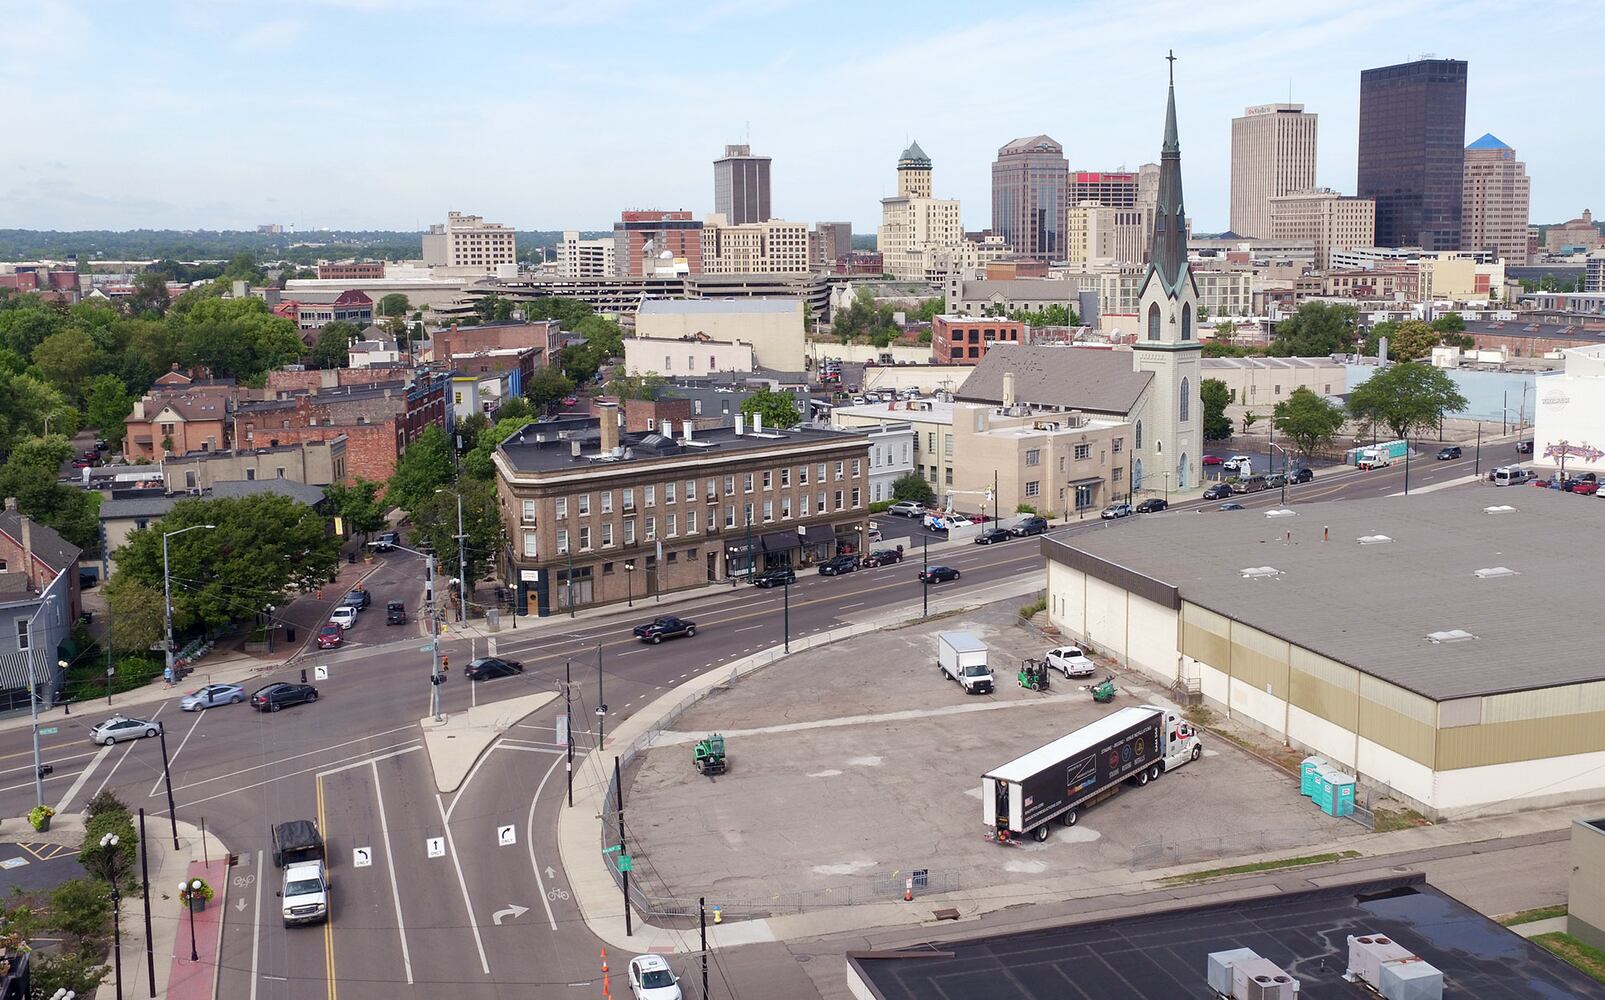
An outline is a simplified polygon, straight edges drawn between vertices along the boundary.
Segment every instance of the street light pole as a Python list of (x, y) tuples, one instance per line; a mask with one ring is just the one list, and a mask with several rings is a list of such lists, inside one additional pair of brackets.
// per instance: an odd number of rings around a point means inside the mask
[(187, 893), (199, 891), (204, 883), (198, 878), (193, 880), (187, 879), (181, 882), (181, 898), (186, 899), (186, 903), (189, 910), (189, 920), (191, 932), (191, 962), (199, 962), (199, 957), (196, 942), (196, 935), (193, 903), (187, 897)]
[(465, 536), (463, 524), (462, 496), (460, 490), (456, 494), (457, 512), (457, 536), (459, 555), (459, 622), (467, 620), (468, 602), (468, 583), (466, 571)]
[(1480, 480), (1480, 449), (1481, 427), (1481, 422), (1479, 421), (1477, 427), (1476, 452), (1474, 466), (1474, 473)]
[(208, 524), (196, 524), (175, 531), (163, 533), (164, 620), (165, 640), (164, 646), (165, 676), (170, 683), (178, 680), (174, 671), (174, 653), (169, 561), (169, 539), (189, 531), (200, 529), (213, 529), (216, 525)]
[(442, 721), (440, 697), (440, 683), (439, 626), (438, 603), (435, 598), (436, 584), (436, 564), (433, 552), (425, 554), (428, 603), (426, 609), (429, 618), (430, 636), (431, 666), (430, 687), (431, 714), (435, 722)]
[(114, 910), (114, 947), (115, 993), (117, 1000), (122, 1000), (122, 973), (120, 949), (120, 891), (118, 883), (120, 873), (116, 870), (114, 855), (119, 843), (119, 836), (114, 833), (106, 833), (99, 841), (101, 852), (100, 856), (104, 861), (105, 869), (103, 873), (107, 878)]
[(928, 544), (929, 536), (925, 534), (922, 538), (922, 573), (921, 577), (922, 587), (922, 617), (928, 617), (929, 581), (926, 576), (928, 572)]
[(32, 736), (32, 744), (36, 797), (36, 806), (43, 806), (43, 780), (45, 772), (42, 760), (38, 719), (38, 705), (39, 701), (38, 684), (35, 673), (35, 660), (38, 644), (34, 635), (34, 624), (40, 614), (44, 612), (57, 597), (52, 594), (34, 613), (28, 620), (26, 627), (28, 648), (27, 657), (29, 677), (30, 708)]
[(783, 652), (789, 655), (789, 594), (790, 580), (785, 580), (783, 584)]
[(573, 775), (574, 731), (574, 719), (572, 713), (572, 699), (571, 660), (565, 658), (565, 676), (564, 689), (566, 728), (567, 803), (569, 807), (573, 807), (573, 788), (572, 781)]

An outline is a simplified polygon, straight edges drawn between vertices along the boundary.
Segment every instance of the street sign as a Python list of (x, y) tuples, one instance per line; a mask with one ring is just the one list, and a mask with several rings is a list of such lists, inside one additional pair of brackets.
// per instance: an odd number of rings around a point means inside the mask
[(569, 740), (569, 728), (570, 722), (568, 714), (559, 714), (556, 718), (556, 731), (555, 742), (560, 745), (566, 746)]
[(626, 854), (621, 854), (618, 860), (618, 869), (621, 873), (633, 870), (633, 861), (631, 856)]
[(497, 840), (498, 846), (510, 846), (516, 843), (516, 838), (515, 827), (512, 825), (502, 825), (497, 827)]
[(432, 643), (427, 643), (419, 647), (419, 652), (431, 652), (434, 647)]
[(326, 681), (329, 676), (329, 669), (327, 665), (318, 664), (314, 666), (314, 680)]
[(432, 858), (436, 858), (443, 857), (445, 853), (445, 841), (443, 837), (431, 837), (426, 840), (427, 857)]
[(56, 734), (58, 731), (58, 727), (44, 727), (39, 729), (39, 734), (43, 736)]
[(353, 867), (357, 868), (368, 867), (372, 865), (372, 855), (370, 847), (356, 847), (353, 853)]
[(603, 849), (604, 854), (619, 852), (622, 845), (614, 845)]

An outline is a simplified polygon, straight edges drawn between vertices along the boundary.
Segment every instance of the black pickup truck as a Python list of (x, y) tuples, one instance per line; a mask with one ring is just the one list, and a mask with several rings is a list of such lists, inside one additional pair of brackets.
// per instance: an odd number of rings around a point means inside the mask
[(671, 616), (658, 617), (652, 621), (635, 627), (633, 633), (639, 640), (645, 643), (658, 644), (665, 638), (690, 637), (696, 634), (696, 626), (694, 622)]

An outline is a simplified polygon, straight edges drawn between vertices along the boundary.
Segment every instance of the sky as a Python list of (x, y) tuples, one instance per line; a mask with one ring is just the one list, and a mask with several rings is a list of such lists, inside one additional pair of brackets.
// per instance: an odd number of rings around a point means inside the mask
[(1532, 179), (1532, 222), (1564, 221), (1592, 206), (1602, 141), (1584, 121), (1605, 72), (1574, 43), (1605, 30), (1605, 2), (1554, 0), (1531, 6), (1473, 0), (1270, 0), (1005, 3), (802, 0), (204, 0), (117, 4), (60, 0), (0, 0), (0, 87), (6, 115), (0, 140), (0, 229), (250, 229), (271, 222), (292, 228), (419, 230), (457, 209), (522, 229), (608, 229), (624, 208), (713, 210), (712, 162), (732, 142), (773, 158), (773, 213), (789, 221), (852, 220), (856, 233), (874, 232), (881, 198), (895, 192), (895, 159), (911, 139), (933, 158), (936, 196), (962, 199), (966, 229), (990, 226), (990, 164), (1003, 143), (1043, 132), (1062, 142), (1072, 169), (1119, 169), (1157, 160), (1162, 133), (1167, 49), (1174, 49), (1185, 190), (1195, 232), (1228, 226), (1230, 121), (1249, 105), (1292, 100), (1319, 114), (1318, 184), (1353, 193), (1360, 70), (1432, 54), (1470, 61), (1466, 141), (1490, 131), (1514, 147)]

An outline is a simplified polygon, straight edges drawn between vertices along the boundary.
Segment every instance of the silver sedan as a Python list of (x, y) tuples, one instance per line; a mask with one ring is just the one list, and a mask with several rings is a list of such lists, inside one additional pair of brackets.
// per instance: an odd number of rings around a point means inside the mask
[(91, 729), (91, 741), (97, 745), (110, 746), (117, 741), (156, 737), (161, 731), (160, 723), (142, 719), (114, 716)]
[(182, 710), (187, 712), (203, 710), (221, 705), (242, 703), (246, 696), (243, 686), (229, 684), (210, 684), (183, 696), (180, 703)]

